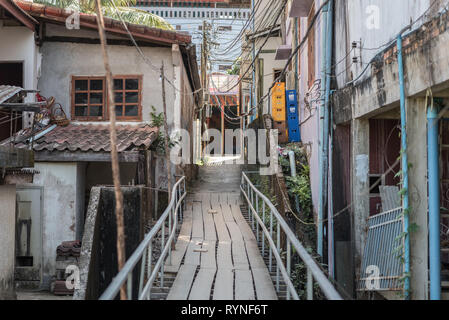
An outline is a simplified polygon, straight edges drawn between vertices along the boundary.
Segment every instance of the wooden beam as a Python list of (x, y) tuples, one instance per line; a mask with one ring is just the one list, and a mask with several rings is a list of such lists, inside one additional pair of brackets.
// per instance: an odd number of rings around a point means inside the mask
[(23, 112), (21, 111), (34, 112), (39, 112), (41, 108), (41, 106), (44, 106), (48, 104), (46, 102), (42, 102), (40, 103), (4, 103), (0, 104), (0, 109), (6, 109), (9, 111), (16, 111)]
[[(86, 152), (78, 151), (74, 152), (66, 151), (35, 151), (35, 161), (46, 162), (111, 162), (111, 157), (109, 152)], [(144, 156), (138, 151), (128, 151), (119, 153), (119, 162), (124, 163), (137, 163), (144, 160)]]
[(35, 25), (39, 25), (39, 22), (19, 8), (13, 1), (4, 0), (0, 0), (0, 6), (4, 8), (13, 16), (25, 26), (31, 30), (31, 31), (35, 31)]

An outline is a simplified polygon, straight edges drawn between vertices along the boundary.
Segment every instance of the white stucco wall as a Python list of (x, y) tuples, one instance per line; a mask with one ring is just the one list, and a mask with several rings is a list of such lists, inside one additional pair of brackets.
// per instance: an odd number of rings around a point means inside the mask
[[(360, 50), (360, 46), (351, 53), (348, 62), (351, 66), (345, 63), (340, 63), (337, 67), (336, 74), (342, 73), (338, 78), (338, 83), (339, 87), (343, 87), (348, 80), (345, 69), (349, 68), (352, 73), (354, 78), (358, 77), (373, 57), (386, 48), (386, 45), (394, 42), (399, 32), (405, 27), (409, 25), (411, 21), (416, 22), (413, 26), (413, 30), (420, 27), (427, 20), (419, 18), (425, 13), (428, 13), (430, 17), (440, 9), (439, 4), (440, 0), (422, 0), (418, 1), (402, 0), (389, 1), (387, 6), (384, 0), (360, 0), (356, 1), (336, 2), (336, 29), (337, 29), (335, 42), (336, 46), (335, 61), (341, 61), (348, 53), (351, 48), (350, 44), (354, 41), (361, 42), (364, 49)], [(359, 57), (359, 63), (352, 65), (352, 57)], [(365, 73), (362, 78), (369, 76), (369, 72)], [(427, 10), (432, 6), (431, 10)]]
[[(41, 75), (38, 86), (44, 96), (54, 96), (57, 102), (61, 103), (68, 117), (70, 117), (71, 103), (71, 82), (72, 76), (105, 76), (101, 47), (96, 44), (89, 44), (61, 42), (45, 42), (42, 47), (43, 58)], [(114, 75), (142, 75), (142, 121), (151, 121), (150, 113), (152, 104), (161, 113), (163, 109), (159, 68), (163, 60), (166, 70), (166, 77), (173, 82), (174, 77), (171, 47), (164, 48), (140, 47), (147, 58), (151, 60), (156, 70), (147, 65), (134, 46), (109, 45), (108, 50), (111, 68)], [(174, 88), (166, 82), (167, 107), (174, 106)], [(173, 125), (173, 112), (169, 108), (168, 117), (169, 126)]]
[(0, 38), (2, 41), (0, 48), (0, 62), (23, 62), (23, 67), (24, 71), (23, 78), (23, 85), (25, 89), (36, 89), (37, 87), (38, 70), (40, 63), (40, 55), (34, 40), (34, 32), (25, 27), (8, 27), (0, 25)]
[(35, 167), (40, 173), (35, 175), (33, 185), (43, 186), (43, 213), (42, 217), (43, 221), (43, 267), (44, 285), (48, 285), (49, 278), (55, 274), (56, 252), (56, 248), (63, 241), (70, 241), (76, 239), (76, 226), (77, 192), (78, 179), (76, 163), (60, 163), (36, 162)]
[[(41, 55), (38, 48), (35, 43), (34, 36), (34, 32), (27, 28), (18, 26), (17, 27), (3, 26), (0, 21), (0, 38), (2, 42), (0, 46), (0, 62), (23, 62), (23, 85), (24, 89), (33, 90), (37, 89), (37, 86), (40, 69), (41, 59)], [(23, 126), (26, 127), (30, 126), (32, 118), (28, 116), (28, 113), (24, 113), (23, 122)], [(31, 102), (36, 100), (34, 94), (30, 94), (26, 97), (25, 102)]]

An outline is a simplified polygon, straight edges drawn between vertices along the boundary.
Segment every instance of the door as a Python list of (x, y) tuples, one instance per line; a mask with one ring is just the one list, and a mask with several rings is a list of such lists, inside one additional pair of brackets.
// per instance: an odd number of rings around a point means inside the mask
[(16, 281), (41, 281), (42, 249), (42, 188), (38, 187), (17, 187), (16, 208), (16, 269), (15, 275)]

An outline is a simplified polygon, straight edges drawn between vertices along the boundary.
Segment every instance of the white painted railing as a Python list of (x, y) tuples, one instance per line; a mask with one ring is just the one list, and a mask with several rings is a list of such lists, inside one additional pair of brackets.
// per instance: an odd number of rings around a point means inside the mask
[[(173, 187), (169, 205), (160, 218), (131, 256), (127, 261), (124, 266), (101, 296), (99, 300), (111, 300), (115, 299), (119, 292), (121, 287), (126, 284), (127, 288), (127, 299), (150, 300), (152, 288), (155, 280), (159, 277), (159, 283), (162, 288), (164, 284), (164, 265), (166, 258), (171, 262), (172, 243), (174, 242), (178, 223), (182, 221), (183, 211), (183, 202), (187, 194), (186, 192), (185, 177), (182, 177)], [(161, 234), (160, 255), (154, 266), (152, 260), (153, 244), (153, 240), (160, 230)], [(132, 297), (133, 290), (132, 286), (133, 280), (133, 272), (140, 261), (140, 272), (138, 296)], [(168, 221), (168, 240), (165, 242), (165, 228)]]
[[(292, 251), (292, 246), (307, 268), (307, 282), (306, 291), (308, 300), (313, 300), (313, 293), (314, 283), (315, 281), (328, 300), (343, 300), (337, 291), (321, 269), (309, 254), (297, 238), (286, 222), (279, 213), (271, 201), (256, 188), (245, 173), (242, 173), (241, 188), (242, 193), (247, 202), (252, 227), (258, 238), (259, 236), (259, 229), (262, 229), (262, 252), (265, 256), (265, 239), (269, 245), (269, 270), (272, 271), (273, 263), (273, 256), (276, 261), (276, 289), (279, 294), (280, 282), (280, 275), (282, 275), (283, 280), (287, 287), (287, 299), (299, 300), (300, 298), (291, 280), (291, 253)], [(281, 256), (281, 230), (286, 236), (286, 266)], [(269, 229), (265, 226), (266, 214), (267, 209), (270, 215)], [(262, 209), (260, 212), (259, 203), (260, 198), (262, 201)], [(272, 230), (275, 224), (277, 231)], [(276, 244), (273, 237), (276, 236)]]

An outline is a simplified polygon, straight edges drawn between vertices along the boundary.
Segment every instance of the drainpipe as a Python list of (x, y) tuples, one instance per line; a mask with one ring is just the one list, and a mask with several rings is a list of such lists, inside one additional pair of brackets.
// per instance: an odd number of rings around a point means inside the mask
[(321, 205), (322, 210), (319, 219), (319, 233), (318, 231), (320, 244), (318, 253), (323, 257), (323, 228), (324, 210), (326, 207), (328, 192), (328, 178), (329, 156), (329, 142), (330, 110), (330, 95), (331, 77), (333, 45), (333, 0), (330, 0), (328, 4), (326, 46), (326, 63), (325, 72), (326, 76), (325, 97), (325, 103), (323, 125), (322, 169), (323, 187), (321, 197), (322, 204)]
[(323, 198), (324, 188), (323, 184), (324, 180), (323, 154), (324, 130), (324, 125), (325, 101), (324, 97), (326, 92), (326, 50), (325, 50), (327, 42), (326, 40), (327, 30), (327, 17), (329, 5), (328, 3), (324, 8), (323, 6), (321, 21), (322, 21), (321, 36), (321, 95), (322, 97), (320, 107), (320, 121), (319, 125), (320, 129), (319, 144), (319, 195), (320, 197), (318, 207), (318, 219), (317, 242), (317, 253), (321, 256), (323, 256), (323, 224), (322, 222), (324, 214), (324, 205)]
[(405, 299), (410, 300), (410, 247), (409, 224), (409, 217), (410, 213), (409, 202), (409, 187), (408, 166), (407, 143), (407, 136), (406, 127), (407, 129), (406, 111), (404, 70), (402, 46), (402, 34), (411, 27), (408, 27), (399, 34), (397, 39), (398, 59), (400, 93), (401, 128), (401, 139), (402, 167), (403, 189), (405, 192), (403, 196), (404, 227), (405, 236), (404, 243), (404, 274), (405, 272), (404, 289)]
[(441, 283), (440, 230), (440, 192), (439, 153), (439, 133), (438, 135), (439, 125), (438, 112), (437, 108), (429, 107), (427, 115), (428, 123), (428, 161), (429, 207), (429, 250), (430, 284), (430, 300), (441, 300)]
[[(333, 134), (333, 112), (330, 112), (330, 144), (329, 167), (329, 181), (330, 181), (328, 189), (329, 190), (328, 197), (328, 232), (328, 262), (329, 274), (331, 278), (335, 278), (335, 248), (334, 239), (334, 219), (333, 196), (333, 161)], [(334, 91), (332, 89), (332, 94)]]

